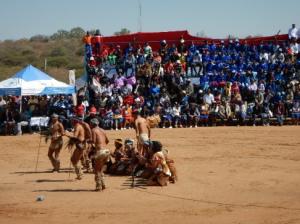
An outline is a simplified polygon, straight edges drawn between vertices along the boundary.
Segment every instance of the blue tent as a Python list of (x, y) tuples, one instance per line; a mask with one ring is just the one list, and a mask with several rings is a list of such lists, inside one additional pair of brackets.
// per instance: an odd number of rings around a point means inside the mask
[(31, 65), (29, 65), (17, 73), (12, 77), (4, 81), (0, 82), (0, 95), (13, 95), (17, 96), (36, 95), (46, 95), (67, 94), (71, 94), (75, 93), (75, 87), (56, 80), (38, 69)]

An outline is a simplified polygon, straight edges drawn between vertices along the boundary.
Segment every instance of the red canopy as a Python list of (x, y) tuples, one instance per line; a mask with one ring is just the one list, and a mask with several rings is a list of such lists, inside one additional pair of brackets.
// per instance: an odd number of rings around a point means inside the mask
[[(179, 31), (157, 32), (140, 32), (126, 35), (103, 37), (102, 40), (104, 46), (119, 45), (123, 48), (127, 47), (128, 43), (132, 43), (135, 47), (139, 45), (143, 46), (147, 42), (150, 44), (153, 50), (158, 50), (160, 45), (160, 40), (166, 40), (169, 45), (174, 44), (172, 43), (178, 44), (181, 37), (185, 40), (185, 45), (190, 45), (192, 41), (196, 44), (202, 44), (206, 41), (211, 42), (215, 42), (217, 45), (222, 40), (226, 42), (230, 41), (227, 39), (221, 39), (206, 38), (196, 37), (191, 35), (186, 31)], [(243, 44), (246, 40), (249, 45), (255, 44), (256, 45), (262, 42), (277, 41), (283, 41), (288, 40), (288, 34), (278, 35), (261, 37), (257, 37), (242, 39), (238, 39)]]

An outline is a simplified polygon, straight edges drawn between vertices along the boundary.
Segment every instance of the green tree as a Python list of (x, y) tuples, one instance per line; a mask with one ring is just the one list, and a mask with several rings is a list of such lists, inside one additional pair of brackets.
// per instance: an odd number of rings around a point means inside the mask
[(50, 56), (55, 57), (59, 56), (63, 56), (67, 53), (65, 53), (65, 49), (61, 47), (57, 47), (55, 48), (50, 52)]
[(48, 65), (54, 67), (66, 67), (68, 64), (68, 62), (67, 58), (59, 56), (57, 57), (52, 57), (48, 58)]
[(70, 37), (70, 33), (68, 31), (61, 29), (62, 30), (58, 30), (57, 32), (50, 36), (50, 39), (55, 40), (62, 39), (66, 39)]
[(123, 28), (119, 31), (114, 33), (115, 36), (123, 35), (130, 34), (131, 31), (126, 28)]
[(33, 41), (40, 42), (48, 42), (49, 41), (49, 37), (45, 35), (37, 35), (33, 36), (29, 39), (32, 43)]
[(80, 27), (74, 27), (76, 28), (72, 28), (69, 33), (69, 37), (72, 38), (80, 38), (85, 35), (85, 30)]

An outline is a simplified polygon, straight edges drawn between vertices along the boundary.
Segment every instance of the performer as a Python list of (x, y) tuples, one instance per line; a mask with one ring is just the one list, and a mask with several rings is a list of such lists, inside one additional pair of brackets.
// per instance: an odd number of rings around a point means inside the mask
[(115, 149), (111, 156), (114, 158), (115, 162), (110, 166), (109, 173), (117, 175), (121, 175), (123, 170), (120, 170), (120, 168), (125, 168), (122, 164), (124, 157), (126, 156), (124, 148), (122, 139), (116, 139), (114, 143), (115, 145)]
[(109, 161), (110, 157), (110, 151), (106, 148), (109, 141), (103, 129), (99, 128), (99, 120), (95, 118), (94, 118), (89, 122), (91, 123), (92, 131), (92, 140), (93, 146), (95, 149), (95, 155), (91, 156), (94, 160), (94, 169), (95, 175), (96, 189), (94, 190), (99, 191), (104, 190), (106, 187), (104, 180), (104, 176), (103, 171), (104, 173), (105, 164)]
[(58, 115), (56, 114), (54, 114), (51, 116), (52, 122), (50, 126), (51, 142), (51, 143), (49, 147), (48, 154), (48, 156), (52, 164), (53, 168), (53, 172), (57, 171), (58, 173), (60, 169), (60, 164), (59, 155), (63, 145), (63, 140), (62, 136), (64, 135), (64, 128), (62, 124), (58, 119)]
[(151, 131), (149, 124), (148, 124), (146, 119), (141, 116), (140, 112), (136, 111), (134, 111), (135, 127), (137, 142), (137, 148), (139, 152), (143, 155), (145, 150), (144, 147), (144, 143), (150, 139)]
[(73, 133), (69, 132), (65, 132), (65, 135), (70, 138), (68, 145), (73, 146), (71, 145), (75, 145), (76, 147), (71, 157), (71, 161), (73, 166), (74, 166), (77, 177), (76, 179), (81, 180), (82, 178), (82, 174), (80, 165), (78, 165), (78, 163), (82, 157), (83, 155), (84, 149), (85, 131), (81, 123), (81, 119), (79, 118), (74, 117), (73, 119), (72, 117), (72, 124), (74, 127), (74, 131)]
[(89, 124), (83, 121), (82, 120), (81, 124), (84, 129), (85, 133), (84, 146), (83, 156), (81, 158), (81, 164), (86, 170), (86, 172), (90, 172), (90, 163), (91, 163), (89, 159), (88, 155), (90, 151), (90, 145), (92, 137), (92, 134), (91, 129)]
[(166, 159), (162, 151), (162, 145), (160, 142), (156, 141), (152, 141), (151, 152), (152, 150), (153, 155), (150, 161), (150, 163), (146, 163), (146, 167), (150, 168), (153, 170), (153, 174), (149, 179), (147, 185), (152, 185), (167, 186), (169, 180), (172, 175), (167, 163)]

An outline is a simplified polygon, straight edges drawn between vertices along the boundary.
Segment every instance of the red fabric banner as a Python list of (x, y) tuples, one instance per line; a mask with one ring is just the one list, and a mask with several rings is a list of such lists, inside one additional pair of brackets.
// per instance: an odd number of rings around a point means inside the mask
[[(112, 45), (120, 45), (122, 49), (128, 47), (128, 43), (132, 43), (133, 46), (136, 47), (140, 45), (143, 47), (147, 41), (155, 51), (159, 49), (161, 40), (166, 40), (169, 46), (173, 44), (178, 44), (181, 37), (184, 39), (187, 46), (191, 44), (192, 40), (196, 44), (202, 44), (206, 41), (211, 42), (218, 44), (223, 40), (226, 43), (228, 43), (229, 39), (222, 39), (204, 38), (196, 37), (191, 35), (186, 31), (180, 31), (158, 32), (142, 32), (125, 35), (104, 37), (102, 39), (103, 46), (109, 47)], [(244, 43), (246, 42), (251, 45), (256, 45), (262, 42), (277, 41), (279, 42), (288, 40), (288, 34), (283, 34), (279, 35), (260, 37), (256, 37), (244, 39), (239, 39), (240, 43)]]

